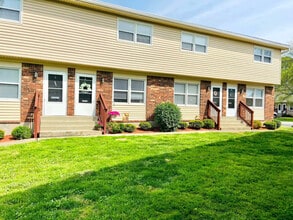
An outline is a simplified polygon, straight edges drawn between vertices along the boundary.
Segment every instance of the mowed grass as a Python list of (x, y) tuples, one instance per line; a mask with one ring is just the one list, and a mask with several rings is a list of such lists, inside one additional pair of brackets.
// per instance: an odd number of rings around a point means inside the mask
[(279, 121), (289, 122), (293, 122), (293, 117), (278, 117), (275, 119), (281, 120)]
[(0, 219), (186, 219), (293, 219), (293, 129), (270, 132), (226, 133), (219, 132), (146, 136), (110, 136), (87, 138), (77, 138), (55, 139), (26, 144), (0, 148)]

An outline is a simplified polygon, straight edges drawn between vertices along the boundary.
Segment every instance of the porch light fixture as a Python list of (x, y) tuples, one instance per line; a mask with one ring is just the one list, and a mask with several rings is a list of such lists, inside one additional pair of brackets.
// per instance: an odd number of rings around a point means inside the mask
[(34, 80), (36, 80), (38, 76), (38, 72), (34, 72), (33, 76)]
[(207, 86), (206, 89), (207, 93), (209, 90), (210, 92), (211, 86)]
[(102, 85), (104, 82), (104, 77), (101, 77), (101, 81), (100, 79)]
[(240, 93), (241, 95), (244, 91), (244, 89), (242, 88), (240, 88)]

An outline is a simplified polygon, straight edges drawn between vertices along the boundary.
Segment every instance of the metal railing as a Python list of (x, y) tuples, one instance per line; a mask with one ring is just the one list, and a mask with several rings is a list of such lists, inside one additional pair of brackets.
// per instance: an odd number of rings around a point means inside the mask
[(241, 101), (240, 100), (239, 107), (238, 116), (248, 125), (253, 129), (254, 112), (251, 108), (249, 108), (246, 104)]
[(98, 101), (97, 99), (98, 111), (98, 123), (100, 123), (102, 125), (103, 129), (103, 134), (106, 134), (107, 128), (107, 122), (109, 117), (108, 112), (108, 108), (102, 95), (103, 94), (99, 94)]
[(35, 94), (34, 109), (34, 138), (38, 138), (39, 137), (40, 129), (40, 110), (41, 106), (39, 105), (41, 105), (40, 94), (37, 90)]
[(220, 123), (220, 113), (221, 111), (212, 101), (208, 100), (207, 103), (207, 117), (211, 119), (215, 122), (216, 126), (217, 131), (218, 130), (221, 130)]

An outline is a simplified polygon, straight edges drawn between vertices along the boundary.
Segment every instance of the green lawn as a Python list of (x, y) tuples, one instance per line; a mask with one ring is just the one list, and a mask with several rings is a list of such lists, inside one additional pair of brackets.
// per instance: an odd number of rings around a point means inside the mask
[(289, 122), (293, 122), (293, 117), (277, 117), (276, 119), (280, 120), (281, 121)]
[(7, 147), (0, 147), (0, 219), (162, 219), (293, 219), (293, 129), (283, 130), (278, 131), (238, 133), (213, 132), (209, 133), (180, 134), (149, 136), (109, 136), (89, 138), (74, 138), (46, 140), (32, 143)]

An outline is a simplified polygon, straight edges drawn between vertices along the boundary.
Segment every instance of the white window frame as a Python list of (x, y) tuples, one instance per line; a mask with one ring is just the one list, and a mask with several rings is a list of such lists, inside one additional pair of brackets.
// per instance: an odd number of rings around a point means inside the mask
[[(0, 16), (0, 20), (4, 21), (8, 21), (17, 23), (21, 23), (22, 19), (23, 5), (23, 0), (20, 0), (19, 10), (14, 8), (2, 7), (0, 5), (0, 10), (1, 8), (3, 9), (12, 11), (19, 12), (19, 18), (20, 19), (16, 20), (5, 18), (1, 18)], [(11, 1), (13, 0), (8, 0)]]
[(6, 82), (0, 81), (0, 84), (5, 85), (17, 85), (18, 87), (18, 97), (16, 98), (0, 98), (0, 101), (18, 101), (20, 100), (21, 92), (21, 72), (19, 68), (14, 68), (2, 66), (0, 66), (0, 69), (15, 70), (19, 71), (18, 72), (19, 83), (18, 81), (18, 83)]
[[(131, 78), (118, 76), (114, 76), (116, 77), (113, 77), (113, 103), (116, 105), (145, 105), (146, 101), (146, 80), (141, 78)], [(115, 79), (126, 80), (128, 81), (128, 86), (127, 90), (116, 90), (115, 87)], [(114, 95), (116, 91), (119, 92), (127, 92), (127, 102), (115, 102), (115, 98)], [(131, 102), (131, 98), (132, 92), (141, 93), (143, 93), (143, 97), (144, 101), (141, 103), (136, 103)], [(142, 81), (144, 85), (144, 91), (131, 90), (131, 85), (132, 81)]]
[[(256, 108), (263, 108), (264, 106), (264, 102), (265, 100), (264, 95), (265, 97), (265, 93), (264, 89), (260, 88), (247, 88), (247, 90), (252, 90), (253, 90), (253, 96), (251, 97), (247, 95), (247, 91), (246, 92), (246, 99), (248, 99), (248, 98), (253, 100), (253, 104), (254, 105), (250, 106), (247, 104), (249, 107)], [(255, 105), (256, 101), (256, 99), (262, 99), (262, 106), (257, 106)], [(257, 97), (256, 94), (256, 90), (260, 90), (262, 91), (262, 95), (264, 96), (261, 97)]]
[[(273, 54), (272, 50), (267, 48), (255, 46), (253, 50), (253, 56), (254, 62), (260, 63), (271, 64), (272, 64), (272, 58)], [(255, 53), (255, 51), (256, 49), (261, 50), (261, 54), (260, 55)], [(270, 56), (266, 56), (265, 53), (265, 51), (270, 52)], [(260, 57), (261, 60), (260, 61), (255, 59), (255, 55), (256, 56)], [(265, 59), (266, 58), (270, 58), (270, 62), (266, 62)]]
[[(181, 51), (194, 52), (194, 53), (207, 54), (208, 50), (208, 43), (209, 39), (208, 36), (192, 33), (186, 32), (185, 32), (181, 32)], [(183, 39), (184, 35), (186, 36), (188, 35), (192, 37), (192, 44), (192, 50), (187, 50), (183, 49), (183, 43), (184, 43)], [(198, 43), (197, 42), (197, 38), (205, 38), (206, 42), (206, 44), (205, 45)], [(205, 52), (197, 51), (196, 49), (197, 45), (200, 46), (205, 46)], [(191, 42), (185, 42), (186, 43), (191, 43)]]
[[(129, 42), (134, 43), (145, 45), (152, 45), (153, 37), (153, 25), (146, 23), (139, 22), (132, 20), (125, 19), (119, 18), (118, 17), (117, 24), (117, 40), (125, 42)], [(120, 22), (126, 22), (131, 24), (134, 25), (134, 31), (128, 33), (133, 33), (134, 37), (133, 41), (124, 39), (120, 39), (119, 35), (120, 29), (119, 30)], [(150, 37), (150, 43), (146, 43), (137, 41), (138, 30), (138, 26), (142, 25), (140, 26), (146, 26), (150, 28), (150, 35), (144, 35)]]
[[(199, 106), (199, 96), (200, 98), (199, 89), (200, 89), (199, 86), (200, 86), (199, 83), (191, 83), (179, 82), (175, 82), (174, 85), (174, 103), (179, 106)], [(177, 93), (175, 92), (175, 88), (176, 84), (180, 84), (185, 86), (185, 92), (183, 93)], [(176, 101), (175, 96), (178, 95), (182, 95), (180, 96), (184, 95), (184, 103), (186, 104), (177, 104)], [(188, 104), (188, 97), (190, 96), (196, 96), (197, 102), (197, 104)], [(189, 85), (192, 85), (197, 86), (197, 93), (189, 93), (188, 88)]]

